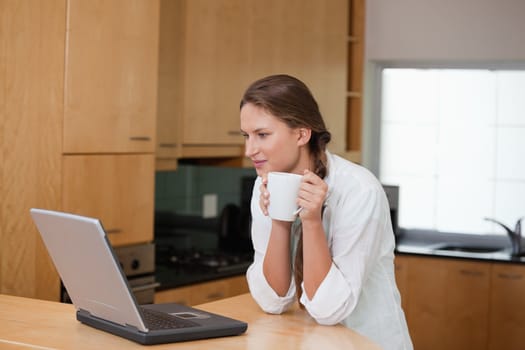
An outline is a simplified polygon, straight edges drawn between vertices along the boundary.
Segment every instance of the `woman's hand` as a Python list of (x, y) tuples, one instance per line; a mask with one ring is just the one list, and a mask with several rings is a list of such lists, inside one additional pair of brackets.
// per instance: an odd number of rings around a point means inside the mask
[(262, 176), (262, 182), (260, 188), (259, 187), (260, 193), (260, 199), (259, 201), (260, 207), (264, 215), (267, 216), (269, 215), (268, 211), (269, 201), (269, 193), (267, 187), (268, 179), (266, 174)]
[(308, 221), (317, 220), (321, 221), (322, 208), (326, 199), (328, 188), (326, 182), (310, 170), (305, 170), (302, 180), (299, 192), (297, 203), (302, 209), (299, 214), (303, 222)]

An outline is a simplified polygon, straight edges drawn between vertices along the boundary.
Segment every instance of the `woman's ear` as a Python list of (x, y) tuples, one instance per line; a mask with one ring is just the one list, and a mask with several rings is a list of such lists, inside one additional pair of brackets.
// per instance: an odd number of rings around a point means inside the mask
[(298, 145), (301, 146), (308, 144), (309, 141), (311, 137), (311, 129), (305, 128), (299, 128), (298, 131), (299, 135), (298, 140)]

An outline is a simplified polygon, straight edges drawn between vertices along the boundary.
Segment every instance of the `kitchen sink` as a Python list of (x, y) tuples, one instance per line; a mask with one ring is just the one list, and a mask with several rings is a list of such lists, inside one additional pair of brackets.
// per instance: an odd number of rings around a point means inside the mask
[(467, 245), (455, 245), (449, 244), (451, 245), (446, 245), (435, 247), (434, 250), (443, 251), (463, 252), (468, 253), (493, 253), (498, 252), (504, 250), (504, 248), (498, 247), (475, 246)]

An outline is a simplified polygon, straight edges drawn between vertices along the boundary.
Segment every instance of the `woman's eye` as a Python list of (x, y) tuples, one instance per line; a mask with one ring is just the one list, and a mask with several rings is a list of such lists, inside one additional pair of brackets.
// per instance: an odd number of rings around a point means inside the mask
[(269, 135), (268, 134), (268, 133), (258, 133), (258, 135), (260, 138), (264, 138)]

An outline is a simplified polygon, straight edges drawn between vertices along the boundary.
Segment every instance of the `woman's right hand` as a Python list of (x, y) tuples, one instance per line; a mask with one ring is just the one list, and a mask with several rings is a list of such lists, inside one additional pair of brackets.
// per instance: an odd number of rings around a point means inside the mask
[(268, 183), (267, 175), (263, 175), (262, 178), (262, 182), (260, 188), (259, 187), (260, 193), (260, 199), (259, 201), (260, 207), (262, 211), (265, 216), (268, 216), (269, 197), (269, 193), (267, 187), (267, 181)]

